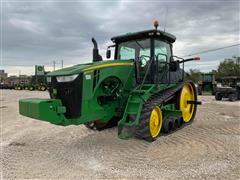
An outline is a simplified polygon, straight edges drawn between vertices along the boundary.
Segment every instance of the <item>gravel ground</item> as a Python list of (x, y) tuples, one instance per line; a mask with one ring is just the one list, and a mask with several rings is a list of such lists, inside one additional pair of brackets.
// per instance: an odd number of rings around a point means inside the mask
[(1, 163), (2, 179), (107, 179), (177, 179), (240, 179), (240, 102), (230, 102), (226, 101), (216, 102), (212, 96), (203, 96), (198, 98), (203, 101), (203, 105), (199, 107), (195, 121), (190, 125), (169, 135), (159, 137), (155, 142), (151, 143), (136, 139), (124, 140), (118, 139), (117, 134), (117, 129), (115, 128), (99, 132), (95, 132), (87, 129), (83, 126), (76, 126), (60, 127), (44, 122), (31, 119), (18, 114), (18, 99), (30, 97), (48, 97), (47, 92), (33, 92), (25, 91), (3, 90), (0, 101), (1, 117)]

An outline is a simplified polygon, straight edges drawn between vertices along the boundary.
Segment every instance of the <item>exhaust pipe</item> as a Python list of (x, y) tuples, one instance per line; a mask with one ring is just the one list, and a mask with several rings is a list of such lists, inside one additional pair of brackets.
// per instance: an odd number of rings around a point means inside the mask
[(93, 46), (94, 44), (93, 53), (93, 57), (92, 61), (95, 62), (102, 61), (102, 58), (100, 54), (99, 56), (99, 52), (97, 43), (95, 39), (93, 38), (92, 37)]

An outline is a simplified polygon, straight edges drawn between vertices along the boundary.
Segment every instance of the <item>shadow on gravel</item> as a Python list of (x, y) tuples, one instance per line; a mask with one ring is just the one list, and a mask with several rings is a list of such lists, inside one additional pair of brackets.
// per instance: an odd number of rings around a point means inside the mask
[(15, 142), (11, 142), (10, 144), (9, 142), (9, 146), (26, 146), (26, 143)]

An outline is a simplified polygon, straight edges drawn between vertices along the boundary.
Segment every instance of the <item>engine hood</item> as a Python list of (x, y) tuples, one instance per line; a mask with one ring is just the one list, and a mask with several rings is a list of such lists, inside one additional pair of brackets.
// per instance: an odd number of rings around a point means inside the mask
[(120, 66), (132, 66), (133, 64), (133, 60), (105, 60), (107, 61), (103, 61), (91, 63), (81, 64), (70, 67), (65, 68), (54, 71), (47, 74), (47, 76), (64, 76), (78, 74), (82, 72), (86, 72), (91, 71), (98, 69), (109, 67)]

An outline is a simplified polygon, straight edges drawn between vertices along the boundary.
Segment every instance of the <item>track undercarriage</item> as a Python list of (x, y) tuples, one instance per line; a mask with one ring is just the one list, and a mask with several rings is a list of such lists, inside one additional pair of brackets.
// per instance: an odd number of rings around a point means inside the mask
[[(189, 81), (180, 83), (178, 86), (169, 87), (154, 93), (149, 97), (143, 94), (138, 94), (140, 91), (139, 90), (132, 93), (136, 95), (135, 99), (130, 95), (123, 117), (117, 124), (117, 118), (114, 118), (110, 121), (106, 123), (101, 123), (101, 121), (96, 121), (89, 123), (85, 124), (87, 128), (95, 130), (101, 130), (112, 127), (116, 126), (118, 123), (118, 131), (119, 137), (123, 139), (127, 139), (133, 136), (150, 141), (154, 141), (157, 137), (162, 132), (166, 134), (175, 131), (179, 128), (189, 124), (194, 119), (197, 108), (197, 98), (196, 89), (193, 83)], [(130, 106), (135, 102), (140, 110), (138, 115), (135, 110), (133, 114), (128, 110), (134, 108)], [(191, 95), (185, 98), (186, 94), (185, 90)], [(144, 92), (149, 95), (149, 92)]]

